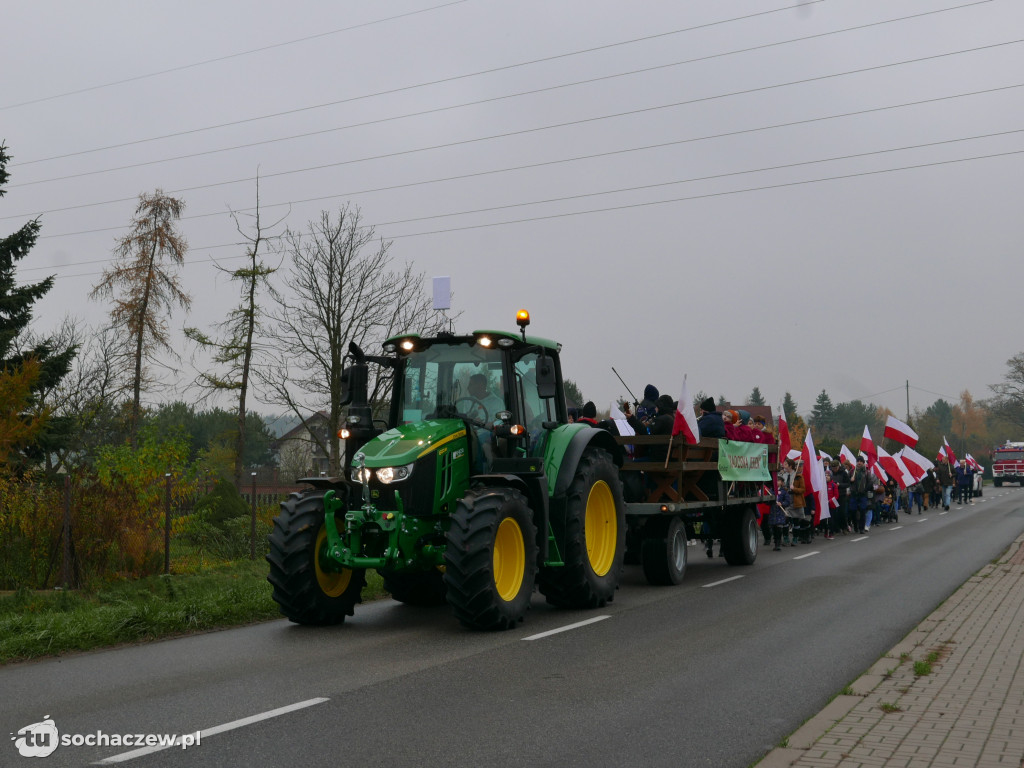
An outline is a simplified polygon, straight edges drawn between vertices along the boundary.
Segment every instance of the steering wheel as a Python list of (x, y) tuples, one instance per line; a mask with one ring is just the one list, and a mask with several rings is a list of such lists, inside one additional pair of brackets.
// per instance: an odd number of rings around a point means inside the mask
[[(486, 406), (478, 399), (472, 396), (466, 395), (455, 399), (453, 405), (458, 413), (464, 416), (472, 423), (479, 427), (483, 427), (487, 424), (489, 415)], [(477, 407), (483, 414), (483, 419), (476, 419), (469, 416), (458, 404), (463, 401), (469, 401), (471, 407)]]

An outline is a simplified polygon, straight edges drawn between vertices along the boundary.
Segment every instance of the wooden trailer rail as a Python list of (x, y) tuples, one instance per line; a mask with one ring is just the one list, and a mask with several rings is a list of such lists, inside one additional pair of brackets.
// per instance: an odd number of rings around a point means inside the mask
[[(617, 443), (623, 446), (631, 445), (635, 447), (638, 459), (624, 461), (621, 472), (643, 472), (650, 482), (645, 501), (651, 503), (696, 501), (701, 502), (713, 501), (706, 491), (719, 485), (720, 479), (718, 472), (719, 438), (702, 438), (700, 442), (693, 445), (687, 444), (681, 436), (672, 437), (664, 435), (614, 436)], [(667, 457), (660, 461), (647, 460), (644, 456), (657, 446), (667, 447)], [(777, 458), (778, 448), (777, 444), (768, 444), (769, 468), (774, 474), (778, 468)], [(748, 489), (742, 488), (740, 495), (760, 496), (760, 487)], [(742, 483), (741, 486), (761, 484)]]

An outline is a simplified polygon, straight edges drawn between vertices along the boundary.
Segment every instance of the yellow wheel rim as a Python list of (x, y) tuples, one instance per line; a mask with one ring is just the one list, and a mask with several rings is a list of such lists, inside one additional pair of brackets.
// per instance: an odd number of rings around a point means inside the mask
[(511, 518), (505, 518), (500, 522), (495, 538), (493, 552), (493, 572), (496, 589), (501, 599), (508, 602), (514, 599), (519, 593), (522, 586), (525, 568), (525, 546), (521, 529), (517, 522)]
[(349, 586), (353, 572), (346, 568), (338, 572), (324, 571), (321, 567), (320, 560), (321, 556), (326, 554), (326, 528), (321, 527), (316, 539), (315, 554), (315, 571), (318, 584), (322, 592), (329, 597), (338, 597), (345, 593)]
[(610, 571), (615, 559), (618, 541), (617, 513), (613, 493), (604, 480), (594, 483), (588, 496), (585, 517), (585, 536), (588, 559), (596, 576), (604, 576)]

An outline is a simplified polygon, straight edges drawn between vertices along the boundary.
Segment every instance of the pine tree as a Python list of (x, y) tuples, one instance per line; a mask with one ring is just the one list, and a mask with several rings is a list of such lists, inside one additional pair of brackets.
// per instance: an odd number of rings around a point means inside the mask
[(748, 397), (747, 404), (751, 405), (760, 406), (766, 405), (766, 401), (758, 386), (755, 386)]
[[(27, 255), (35, 244), (41, 228), (40, 220), (36, 218), (28, 222), (15, 232), (0, 239), (0, 394), (0, 419), (25, 421), (32, 429), (19, 429), (11, 422), (5, 430), (6, 453), (19, 452), (23, 463), (39, 461), (45, 452), (47, 443), (56, 437), (54, 430), (45, 428), (47, 413), (36, 407), (41, 393), (55, 387), (69, 370), (76, 351), (74, 345), (60, 350), (52, 337), (33, 343), (25, 343), (34, 304), (52, 289), (54, 277), (50, 276), (37, 283), (18, 285), (15, 279), (16, 264)], [(6, 167), (10, 159), (5, 145), (0, 142), (0, 198), (5, 195), (4, 187), (9, 177)]]
[(815, 434), (817, 434), (824, 438), (832, 435), (836, 427), (836, 414), (835, 407), (826, 391), (823, 389), (816, 398), (815, 405), (810, 416), (809, 423), (816, 430)]

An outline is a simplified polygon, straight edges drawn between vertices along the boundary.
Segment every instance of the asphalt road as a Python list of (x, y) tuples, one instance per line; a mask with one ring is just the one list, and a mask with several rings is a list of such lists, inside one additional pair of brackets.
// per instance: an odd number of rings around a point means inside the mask
[[(733, 568), (693, 547), (685, 581), (678, 587), (648, 587), (638, 567), (629, 567), (614, 603), (601, 611), (573, 612), (548, 608), (537, 595), (525, 624), (497, 635), (461, 629), (444, 609), (414, 609), (387, 600), (359, 607), (355, 617), (337, 628), (299, 628), (282, 620), (244, 628), (0, 668), (0, 719), (13, 739), (0, 748), (0, 766), (26, 764), (12, 741), (20, 728), (49, 716), (64, 737), (104, 734), (202, 734), (200, 745), (133, 755), (136, 746), (60, 746), (46, 759), (46, 766), (82, 765), (118, 757), (128, 766), (340, 765), (365, 766), (717, 766), (741, 768), (757, 760), (892, 647), (972, 574), (1003, 551), (1024, 529), (1024, 494), (1017, 487), (992, 488), (973, 506), (902, 517), (898, 524), (873, 527), (867, 537), (848, 536), (775, 552), (762, 548), (753, 567)], [(589, 620), (583, 625), (540, 637), (534, 636)]]

